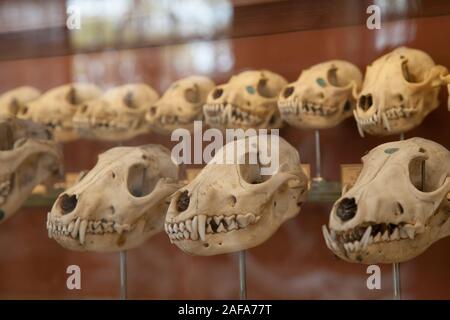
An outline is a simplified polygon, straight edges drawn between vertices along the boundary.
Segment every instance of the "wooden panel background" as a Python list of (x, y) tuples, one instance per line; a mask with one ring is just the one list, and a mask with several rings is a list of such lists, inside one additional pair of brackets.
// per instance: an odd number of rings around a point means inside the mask
[[(295, 80), (302, 69), (325, 60), (337, 58), (352, 61), (362, 69), (376, 57), (402, 44), (425, 50), (440, 64), (450, 67), (450, 52), (448, 33), (450, 29), (450, 15), (435, 17), (428, 17), (384, 23), (381, 30), (371, 31), (364, 26), (352, 26), (223, 40), (209, 43), (220, 48), (228, 48), (232, 61), (229, 68), (205, 73), (218, 82), (226, 81), (229, 76), (245, 69), (266, 68), (281, 74), (291, 81)], [(366, 266), (336, 260), (326, 247), (321, 234), (321, 226), (327, 222), (331, 204), (315, 204), (307, 203), (297, 217), (288, 222), (266, 243), (248, 251), (248, 297), (254, 299), (266, 298), (285, 299), (386, 299), (392, 297), (391, 265), (382, 266), (382, 290), (369, 291), (366, 287)], [(45, 219), (48, 208), (23, 209), (11, 219), (0, 225), (0, 299), (19, 298), (118, 298), (118, 254), (79, 253), (67, 251), (48, 238), (45, 229)], [(139, 80), (150, 84), (160, 91), (164, 90), (171, 81), (195, 71), (191, 64), (180, 70), (179, 65), (187, 58), (180, 52), (180, 45), (139, 49), (117, 53), (113, 52), (93, 53), (82, 56), (65, 56), (0, 62), (0, 92), (23, 84), (32, 85), (44, 90), (76, 79), (91, 80), (102, 86), (107, 86)], [(210, 257), (194, 257), (186, 255), (170, 243), (163, 233), (128, 253), (129, 297), (135, 299), (226, 299), (238, 297), (238, 280), (237, 257), (233, 254)], [(450, 238), (438, 242), (417, 258), (401, 265), (403, 297), (409, 299), (450, 299), (450, 256)], [(349, 119), (338, 127), (322, 131), (324, 176), (331, 181), (339, 179), (340, 164), (358, 162), (363, 153), (380, 143), (397, 139), (397, 137), (377, 138), (372, 137), (360, 138), (353, 119)], [(429, 115), (420, 127), (406, 134), (406, 137), (419, 136), (435, 140), (450, 149), (449, 113), (446, 107), (447, 93), (442, 89), (440, 108)], [(71, 171), (89, 168), (95, 163), (97, 154), (109, 148), (114, 144), (79, 140), (64, 146), (66, 169)], [(311, 163), (314, 171), (314, 147), (313, 132), (286, 127), (281, 135), (298, 148), (303, 162)], [(66, 289), (66, 267), (71, 264), (80, 265), (82, 272), (82, 291), (70, 291)], [(167, 137), (148, 135), (134, 139), (126, 144), (159, 143), (172, 146)], [(119, 70), (124, 60), (132, 61), (133, 69), (125, 74)], [(92, 62), (80, 78), (79, 67), (80, 60)], [(90, 69), (107, 60), (112, 62), (101, 66), (101, 73), (92, 73)]]

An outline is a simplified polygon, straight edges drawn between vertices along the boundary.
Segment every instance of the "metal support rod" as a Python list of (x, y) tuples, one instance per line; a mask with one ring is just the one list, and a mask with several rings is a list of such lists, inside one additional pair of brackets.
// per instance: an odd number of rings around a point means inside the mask
[(126, 300), (127, 298), (127, 266), (126, 262), (127, 258), (126, 251), (120, 251), (119, 255), (120, 263), (120, 300)]
[(313, 180), (317, 182), (319, 182), (323, 180), (322, 176), (321, 159), (320, 139), (320, 132), (319, 130), (315, 130), (315, 147), (316, 167), (316, 172), (315, 176)]
[(239, 256), (239, 272), (240, 292), (240, 300), (246, 300), (247, 298), (246, 277), (246, 254), (245, 250), (238, 252)]
[(393, 263), (392, 266), (393, 266), (392, 270), (393, 276), (393, 282), (394, 296), (394, 300), (401, 300), (401, 290), (400, 271), (400, 264), (398, 263)]

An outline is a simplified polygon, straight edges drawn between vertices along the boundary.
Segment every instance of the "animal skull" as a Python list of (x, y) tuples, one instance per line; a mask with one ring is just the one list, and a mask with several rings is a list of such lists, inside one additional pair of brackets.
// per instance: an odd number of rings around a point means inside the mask
[(443, 81), (443, 75), (447, 74), (447, 68), (435, 64), (431, 57), (423, 51), (404, 47), (400, 47), (376, 60), (367, 68), (362, 89), (358, 96), (357, 108), (354, 113), (360, 135), (364, 137), (364, 132), (374, 135), (389, 135), (403, 133), (421, 124), (424, 118), (439, 105), (438, 94)]
[(282, 120), (277, 107), (277, 99), (280, 92), (287, 83), (285, 79), (279, 75), (269, 71), (264, 70), (260, 71), (246, 71), (232, 77), (227, 84), (216, 86), (209, 94), (203, 109), (206, 123), (213, 127), (221, 129), (232, 128), (239, 128), (246, 129), (253, 128), (257, 129), (262, 128), (270, 129), (275, 128), (280, 128), (282, 125)]
[[(259, 245), (265, 241), (288, 219), (293, 217), (299, 212), (301, 203), (304, 201), (308, 187), (308, 181), (300, 166), (300, 159), (297, 151), (283, 139), (279, 138), (279, 144), (268, 146), (269, 152), (275, 152), (279, 157), (279, 166), (276, 172), (271, 175), (261, 175), (261, 166), (259, 161), (249, 162), (250, 158), (259, 159), (260, 153), (267, 153), (260, 142), (258, 146), (248, 138), (226, 144), (191, 183), (177, 191), (172, 198), (166, 217), (165, 229), (171, 242), (187, 253), (198, 255), (213, 255), (227, 253), (246, 249)], [(231, 154), (238, 154), (237, 161), (222, 161)], [(235, 150), (244, 150), (240, 154)], [(251, 142), (253, 147), (247, 147)], [(274, 146), (279, 147), (277, 151)]]
[(337, 255), (343, 259), (352, 262), (371, 263), (390, 263), (406, 261), (422, 253), (433, 243), (450, 234), (450, 200), (447, 196), (450, 191), (450, 152), (442, 146), (432, 141), (420, 138), (414, 138), (403, 141), (385, 143), (375, 148), (362, 158), (364, 167), (354, 186), (344, 194), (334, 205), (330, 217), (329, 223), (330, 233), (324, 225), (323, 232), (327, 246)]
[(167, 198), (178, 189), (179, 185), (176, 181), (178, 174), (178, 168), (171, 160), (170, 151), (159, 145), (147, 145), (138, 147), (119, 147), (113, 148), (100, 155), (96, 166), (82, 177), (75, 185), (68, 189), (58, 197), (48, 215), (47, 222), (48, 235), (65, 248), (80, 251), (118, 251), (133, 248), (139, 245), (147, 239), (163, 229), (164, 217), (169, 203)]
[(83, 137), (103, 140), (118, 141), (128, 140), (138, 135), (146, 133), (150, 130), (144, 119), (144, 114), (148, 110), (148, 106), (158, 99), (159, 95), (154, 89), (145, 84), (128, 84), (108, 90), (101, 98), (93, 100), (87, 102), (78, 108), (73, 119), (74, 126)]
[(177, 81), (170, 86), (164, 94), (149, 110), (146, 115), (146, 119), (149, 123), (152, 130), (161, 134), (169, 134), (174, 130), (178, 128), (183, 128), (192, 132), (194, 128), (194, 121), (203, 119), (203, 113), (202, 108), (206, 101), (208, 93), (213, 89), (215, 85), (213, 81), (206, 77), (200, 76), (191, 76)]
[(62, 152), (55, 142), (51, 140), (51, 133), (43, 127), (29, 121), (20, 120), (12, 116), (0, 116), (0, 223), (14, 214), (22, 205), (37, 185), (57, 176), (61, 172), (60, 164), (62, 160)]
[(362, 74), (356, 66), (346, 61), (338, 60), (333, 60), (315, 65), (308, 69), (303, 71), (297, 81), (286, 86), (280, 95), (278, 102), (279, 109), (282, 117), (290, 125), (304, 129), (321, 129), (333, 127), (337, 125), (342, 121), (351, 116), (356, 105), (356, 100), (352, 94), (354, 90), (358, 91), (362, 83)]
[(78, 135), (73, 126), (73, 117), (78, 108), (88, 101), (99, 97), (101, 93), (99, 89), (94, 85), (77, 83), (78, 84), (68, 84), (54, 88), (46, 92), (37, 99), (30, 102), (26, 105), (18, 115), (19, 118), (32, 120), (35, 122), (45, 125), (52, 130), (56, 140), (60, 142), (67, 142), (77, 139)]
[(20, 112), (21, 112), (25, 105), (27, 103), (38, 98), (41, 94), (40, 91), (32, 87), (27, 86), (23, 86), (6, 92), (0, 96), (0, 115), (12, 115), (16, 116)]

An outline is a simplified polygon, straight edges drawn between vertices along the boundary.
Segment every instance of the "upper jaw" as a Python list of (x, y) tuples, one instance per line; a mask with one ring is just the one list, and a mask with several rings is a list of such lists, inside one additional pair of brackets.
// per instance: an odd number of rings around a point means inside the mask
[(260, 125), (264, 122), (264, 118), (260, 115), (255, 114), (247, 111), (233, 104), (226, 104), (215, 103), (211, 104), (204, 104), (204, 114), (207, 119), (209, 123), (226, 125), (231, 123), (237, 125), (243, 124), (249, 126), (256, 126)]

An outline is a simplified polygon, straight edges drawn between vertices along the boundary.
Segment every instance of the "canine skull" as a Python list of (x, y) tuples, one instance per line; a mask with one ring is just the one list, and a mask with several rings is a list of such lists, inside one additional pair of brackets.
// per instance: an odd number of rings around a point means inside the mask
[(363, 86), (358, 98), (357, 108), (354, 112), (360, 134), (364, 137), (364, 132), (374, 135), (390, 135), (405, 132), (419, 125), (427, 115), (439, 105), (438, 95), (440, 87), (443, 83), (443, 75), (447, 74), (447, 68), (435, 64), (431, 57), (423, 51), (404, 47), (400, 47), (376, 60), (367, 67)]
[[(213, 255), (227, 253), (246, 249), (259, 245), (265, 241), (288, 219), (293, 217), (299, 212), (301, 204), (304, 200), (308, 186), (308, 181), (300, 166), (300, 161), (298, 153), (294, 148), (281, 138), (279, 142), (279, 168), (273, 175), (261, 175), (261, 165), (256, 161), (250, 162), (251, 157), (259, 159), (259, 155), (262, 151), (261, 143), (251, 151), (246, 152), (241, 159), (248, 159), (244, 161), (230, 161), (226, 163), (222, 160), (231, 153), (238, 154), (235, 150), (251, 150), (242, 148), (249, 143), (249, 137), (226, 144), (191, 183), (177, 191), (172, 198), (166, 217), (165, 229), (172, 243), (176, 244), (180, 249), (190, 254), (203, 255)], [(274, 146), (268, 148), (275, 151)]]
[(277, 107), (277, 101), (278, 95), (287, 83), (285, 79), (279, 75), (269, 71), (264, 70), (262, 71), (246, 71), (232, 77), (227, 84), (217, 86), (212, 90), (208, 96), (207, 101), (203, 109), (206, 123), (213, 127), (221, 129), (232, 128), (240, 128), (244, 129), (253, 128), (257, 129), (262, 128), (273, 129), (282, 127), (282, 120)]
[(167, 198), (180, 187), (176, 181), (178, 174), (177, 166), (171, 161), (170, 151), (159, 145), (146, 145), (139, 147), (119, 147), (113, 148), (100, 155), (96, 166), (82, 177), (76, 184), (67, 190), (58, 197), (48, 215), (47, 223), (48, 235), (65, 248), (80, 251), (117, 251), (129, 249), (138, 246), (147, 239), (163, 229), (164, 218), (169, 202)]
[(333, 127), (337, 125), (345, 119), (351, 116), (356, 105), (356, 100), (352, 94), (354, 90), (358, 91), (362, 83), (362, 74), (356, 66), (346, 61), (338, 60), (333, 60), (315, 65), (308, 69), (303, 71), (297, 81), (286, 86), (280, 95), (278, 103), (279, 108), (282, 118), (288, 123), (293, 126), (305, 129), (321, 129)]
[(174, 82), (164, 94), (149, 110), (146, 115), (146, 119), (149, 123), (152, 130), (161, 134), (169, 134), (174, 130), (178, 128), (183, 128), (192, 132), (194, 121), (203, 119), (203, 113), (202, 108), (206, 101), (208, 93), (213, 89), (215, 85), (213, 81), (206, 77), (200, 76), (191, 76)]
[(60, 164), (62, 160), (62, 152), (55, 142), (51, 140), (51, 133), (43, 127), (34, 123), (28, 121), (20, 120), (12, 116), (0, 116), (0, 223), (15, 213), (25, 201), (31, 193), (35, 186), (57, 176), (60, 172)]
[(145, 84), (128, 84), (108, 90), (101, 98), (89, 101), (78, 108), (73, 119), (74, 126), (83, 137), (103, 140), (118, 141), (128, 140), (138, 135), (149, 132), (148, 124), (144, 121), (144, 116), (149, 106), (158, 99), (159, 95), (154, 89)]
[(36, 99), (41, 95), (40, 91), (32, 87), (27, 86), (23, 86), (6, 92), (0, 96), (0, 115), (13, 115), (15, 116), (22, 111), (26, 103)]
[(353, 188), (346, 192), (333, 206), (329, 221), (330, 233), (324, 225), (323, 230), (327, 245), (336, 255), (350, 262), (375, 263), (389, 263), (406, 261), (422, 253), (433, 243), (443, 237), (450, 235), (450, 199), (446, 197), (450, 191), (450, 152), (442, 146), (434, 142), (420, 138), (414, 138), (407, 140), (383, 144), (375, 148), (362, 158), (364, 167)]
[(35, 122), (45, 125), (52, 130), (56, 140), (60, 142), (66, 142), (74, 140), (78, 138), (77, 133), (73, 126), (73, 117), (75, 113), (85, 102), (100, 96), (101, 92), (95, 85), (89, 84), (68, 84), (51, 89), (37, 99), (32, 101), (26, 105), (18, 115), (20, 118), (33, 120)]

